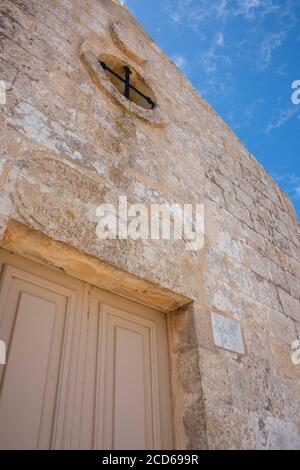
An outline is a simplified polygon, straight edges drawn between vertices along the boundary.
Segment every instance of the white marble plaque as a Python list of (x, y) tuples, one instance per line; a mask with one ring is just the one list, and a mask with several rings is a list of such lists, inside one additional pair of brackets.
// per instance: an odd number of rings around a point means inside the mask
[(213, 333), (215, 344), (219, 347), (241, 354), (245, 354), (245, 349), (240, 324), (237, 322), (228, 318), (212, 312), (212, 323)]

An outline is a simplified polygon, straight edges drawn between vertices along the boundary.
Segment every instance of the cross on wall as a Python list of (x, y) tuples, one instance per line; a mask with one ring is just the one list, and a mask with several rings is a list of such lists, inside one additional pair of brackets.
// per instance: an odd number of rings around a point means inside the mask
[(124, 96), (128, 99), (130, 99), (130, 94), (131, 90), (136, 93), (144, 99), (152, 107), (150, 108), (154, 110), (155, 104), (151, 98), (143, 93), (134, 86), (132, 85), (130, 81), (130, 77), (132, 73), (129, 67), (128, 66), (124, 66), (124, 77), (123, 77), (109, 67), (105, 62), (101, 61), (99, 61), (99, 62), (103, 69), (107, 71), (118, 79), (124, 83)]

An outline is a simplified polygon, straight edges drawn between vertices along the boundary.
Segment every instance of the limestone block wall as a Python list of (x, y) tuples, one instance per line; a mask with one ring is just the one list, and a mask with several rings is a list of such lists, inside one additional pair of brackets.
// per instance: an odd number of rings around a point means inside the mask
[[(140, 26), (126, 8), (111, 0), (2, 0), (0, 7), (0, 79), (6, 82), (7, 102), (1, 106), (0, 207), (0, 233), (3, 238), (10, 220), (17, 221), (134, 275), (194, 300), (190, 306), (168, 314), (176, 447), (193, 449), (300, 448), (300, 367), (291, 362), (291, 343), (300, 337), (300, 224), (289, 199), (216, 113)], [(115, 202), (119, 195), (127, 195), (131, 202), (154, 203), (206, 203), (206, 236), (204, 250), (193, 252), (183, 249), (182, 242), (120, 241), (99, 241), (96, 236), (96, 207), (102, 202)], [(101, 77), (91, 71), (91, 65), (84, 57), (97, 57), (103, 54), (111, 54), (131, 65), (148, 82), (158, 103), (153, 120), (147, 113), (139, 113), (108, 90)], [(236, 341), (242, 341), (244, 352), (236, 352)]]

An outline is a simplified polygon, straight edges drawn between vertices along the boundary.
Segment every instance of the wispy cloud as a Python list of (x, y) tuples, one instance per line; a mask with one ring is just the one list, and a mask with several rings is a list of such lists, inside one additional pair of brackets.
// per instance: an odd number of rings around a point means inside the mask
[(268, 125), (266, 129), (266, 133), (270, 133), (272, 130), (281, 128), (282, 127), (294, 116), (298, 114), (299, 110), (297, 106), (293, 106), (295, 107), (291, 108), (279, 110), (275, 118)]
[(282, 0), (204, 0), (166, 0), (163, 4), (164, 9), (167, 13), (172, 21), (177, 24), (182, 24), (182, 26), (194, 29), (199, 26), (204, 22), (210, 19), (215, 19), (229, 20), (233, 18), (240, 17), (251, 22), (265, 19), (268, 16), (276, 14), (278, 18), (282, 16), (292, 15), (292, 13), (296, 0), (288, 0), (285, 8), (283, 9)]
[(171, 58), (177, 67), (181, 69), (183, 72), (188, 73), (189, 69), (189, 63), (187, 59), (184, 55), (180, 54), (176, 53), (178, 54), (174, 54)]
[(254, 117), (257, 110), (259, 106), (263, 104), (265, 100), (262, 98), (258, 98), (248, 105), (246, 107), (244, 113), (246, 118), (248, 122), (252, 120)]
[(227, 0), (217, 0), (213, 1), (203, 0), (166, 0), (163, 4), (163, 8), (169, 17), (176, 25), (194, 30), (197, 30), (202, 23), (211, 18), (213, 14), (219, 14), (222, 8), (226, 8)]
[(257, 20), (257, 18), (263, 18), (269, 15), (273, 14), (279, 10), (279, 5), (272, 0), (238, 0), (237, 4), (236, 13), (237, 16), (242, 16), (249, 20)]
[(275, 69), (275, 73), (278, 75), (285, 77), (287, 76), (287, 64), (283, 64), (285, 65), (282, 65)]
[(231, 58), (229, 53), (226, 49), (224, 36), (222, 32), (217, 32), (206, 49), (198, 56), (197, 64), (199, 71), (198, 75), (199, 77), (199, 85), (203, 94), (209, 98), (210, 96), (219, 97), (223, 99), (229, 96), (232, 91), (233, 93), (233, 82), (232, 71), (233, 67)]
[(225, 54), (221, 52), (221, 49), (224, 45), (224, 36), (222, 32), (218, 32), (214, 37), (208, 49), (201, 54), (200, 62), (202, 65), (204, 73), (209, 76), (215, 73), (218, 66), (225, 62), (228, 66), (231, 62), (230, 57)]
[(273, 177), (282, 188), (287, 192), (288, 192), (291, 197), (291, 198), (295, 200), (300, 199), (300, 175), (298, 175), (294, 173), (285, 173), (281, 174), (274, 174), (272, 175)]
[(266, 35), (261, 44), (259, 61), (258, 63), (260, 70), (264, 70), (271, 65), (273, 52), (280, 47), (281, 47), (288, 34), (288, 30), (284, 31), (281, 31), (273, 33), (273, 32), (266, 34)]

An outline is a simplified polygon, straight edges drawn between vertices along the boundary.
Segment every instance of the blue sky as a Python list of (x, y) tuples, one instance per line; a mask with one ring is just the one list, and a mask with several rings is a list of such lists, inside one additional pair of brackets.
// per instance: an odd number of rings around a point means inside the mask
[(147, 31), (184, 72), (199, 91), (211, 104), (230, 126), (253, 154), (289, 194), (300, 216), (300, 105), (293, 104), (291, 98), (293, 92), (292, 83), (296, 80), (300, 80), (300, 0), (126, 0), (128, 7)]

